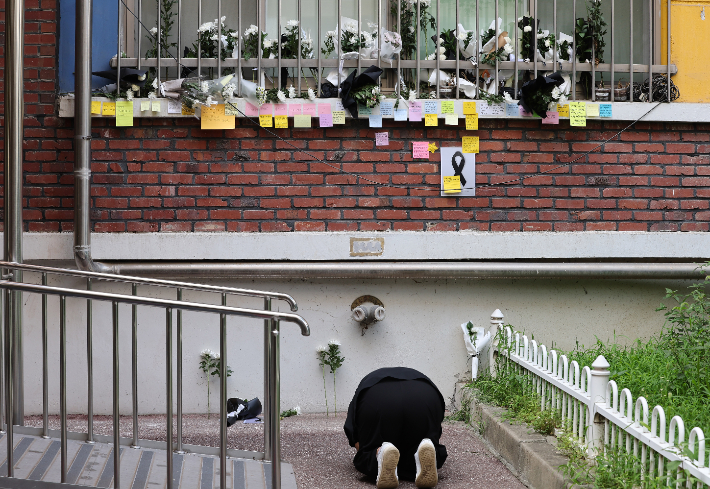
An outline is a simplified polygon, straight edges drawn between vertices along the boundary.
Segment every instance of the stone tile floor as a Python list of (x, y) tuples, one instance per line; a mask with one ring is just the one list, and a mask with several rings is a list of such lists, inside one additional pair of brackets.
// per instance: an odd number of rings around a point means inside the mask
[[(345, 489), (374, 488), (374, 481), (357, 472), (352, 463), (355, 450), (349, 446), (342, 428), (345, 418), (345, 412), (337, 415), (308, 414), (286, 418), (281, 423), (282, 458), (293, 465), (299, 489)], [(521, 489), (525, 487), (497, 458), (490, 453), (473, 428), (462, 423), (444, 421), (441, 441), (447, 448), (449, 455), (447, 461), (439, 472), (439, 489), (474, 489), (481, 488), (510, 489)], [(218, 436), (218, 417), (192, 414), (183, 416), (183, 443), (210, 446), (217, 446)], [(240, 422), (228, 429), (229, 448), (257, 451), (263, 450), (263, 424), (244, 424)], [(165, 417), (157, 415), (139, 416), (140, 439), (165, 440)], [(94, 433), (110, 435), (112, 428), (111, 416), (94, 416)], [(86, 415), (71, 415), (68, 421), (70, 431), (86, 431)], [(121, 436), (132, 437), (132, 418), (124, 415), (121, 419)], [(27, 426), (41, 426), (41, 416), (28, 416), (25, 421)], [(50, 428), (58, 428), (59, 418), (53, 415), (50, 419)], [(412, 482), (402, 481), (399, 486), (404, 489), (415, 488)]]

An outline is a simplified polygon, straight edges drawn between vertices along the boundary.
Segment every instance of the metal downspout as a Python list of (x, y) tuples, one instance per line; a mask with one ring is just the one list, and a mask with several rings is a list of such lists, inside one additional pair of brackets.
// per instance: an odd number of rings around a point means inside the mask
[(74, 257), (77, 268), (81, 270), (108, 273), (113, 273), (113, 267), (93, 261), (91, 251), (90, 195), (91, 183), (91, 86), (92, 28), (92, 0), (76, 0), (75, 57), (75, 134), (74, 138), (75, 156), (74, 174), (75, 180), (74, 245)]
[[(20, 0), (7, 0), (5, 15), (5, 36), (4, 119), (5, 131), (4, 136), (5, 152), (4, 163), (5, 173), (4, 254), (5, 260), (19, 263), (23, 262), (22, 243), (23, 223), (22, 219), (23, 159), (23, 128), (24, 108), (23, 77), (24, 3)], [(22, 293), (18, 291), (6, 293), (5, 316), (5, 334), (12, 370), (12, 381), (7, 384), (12, 404), (13, 423), (23, 425), (24, 412), (22, 354)], [(22, 282), (22, 273), (15, 270), (12, 280)]]

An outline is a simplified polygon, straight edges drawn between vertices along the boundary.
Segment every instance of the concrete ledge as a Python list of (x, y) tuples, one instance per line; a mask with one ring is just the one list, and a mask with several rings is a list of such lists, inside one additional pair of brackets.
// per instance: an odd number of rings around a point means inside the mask
[(482, 437), (489, 447), (523, 483), (532, 489), (567, 489), (572, 486), (564, 477), (558, 467), (568, 462), (568, 458), (556, 452), (556, 448), (542, 435), (534, 432), (529, 426), (522, 424), (514, 424), (502, 419), (506, 409), (486, 405), (473, 401), (471, 407), (472, 420), (481, 427), (480, 432)]

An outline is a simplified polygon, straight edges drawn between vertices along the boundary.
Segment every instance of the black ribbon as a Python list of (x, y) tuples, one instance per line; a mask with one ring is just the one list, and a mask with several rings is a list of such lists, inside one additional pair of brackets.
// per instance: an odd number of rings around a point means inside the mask
[[(460, 182), (464, 188), (466, 184), (466, 180), (462, 173), (463, 169), (465, 165), (465, 159), (463, 153), (460, 151), (456, 151), (452, 157), (452, 164), (454, 171), (454, 176), (460, 176)], [(460, 165), (457, 165), (456, 160), (457, 155), (462, 159)]]

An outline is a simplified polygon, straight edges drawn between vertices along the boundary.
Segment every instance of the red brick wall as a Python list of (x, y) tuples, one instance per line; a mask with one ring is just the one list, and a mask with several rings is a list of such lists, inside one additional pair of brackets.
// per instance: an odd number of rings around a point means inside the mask
[[(460, 144), (460, 136), (469, 133), (459, 128), (426, 128), (419, 124), (384, 122), (391, 139), (387, 149), (374, 148), (374, 131), (363, 121), (348, 123), (344, 128), (278, 131), (280, 135), (338, 168), (317, 162), (243, 121), (232, 131), (201, 131), (197, 119), (136, 119), (137, 127), (116, 129), (109, 121), (95, 120), (93, 136), (93, 224), (95, 232), (256, 231), (488, 230), (495, 231), (557, 230), (707, 231), (710, 220), (710, 124), (640, 123), (599, 152), (546, 174), (515, 183), (478, 188), (476, 197), (441, 198), (437, 191), (391, 187), (385, 185), (438, 185), (438, 152), (428, 162), (411, 158), (412, 140), (429, 140), (440, 146)], [(71, 231), (73, 226), (73, 121), (55, 116), (57, 0), (26, 0), (25, 133), (25, 226), (28, 231)], [(571, 129), (566, 121), (554, 128), (542, 127), (538, 120), (480, 120), (481, 153), (477, 157), (477, 186), (495, 184), (550, 169), (571, 161), (623, 127), (627, 123), (590, 121), (586, 129)], [(338, 171), (347, 171), (377, 182), (364, 181)]]

